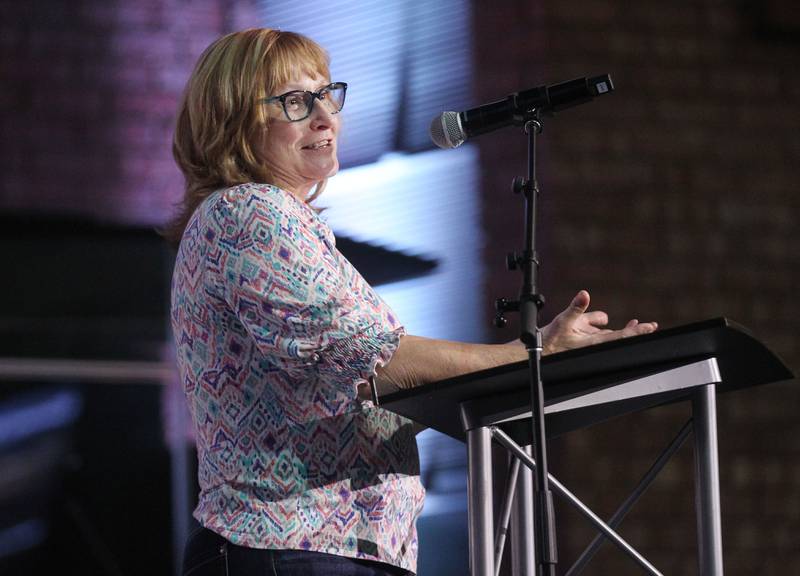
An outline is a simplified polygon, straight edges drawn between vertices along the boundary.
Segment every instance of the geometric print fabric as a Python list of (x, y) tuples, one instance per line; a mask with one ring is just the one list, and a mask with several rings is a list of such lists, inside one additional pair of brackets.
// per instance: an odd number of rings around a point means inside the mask
[(419, 480), (419, 461), (411, 421), (360, 400), (357, 391), (380, 365), (389, 361), (404, 331), (391, 310), (336, 248), (334, 235), (313, 209), (289, 193), (271, 185), (250, 183), (214, 192), (197, 208), (181, 240), (173, 276), (171, 316), (179, 370), (196, 430), (201, 493), (195, 515), (201, 524), (238, 544), (255, 548), (304, 549), (385, 562), (415, 572), (417, 551), (416, 520), (422, 509), (424, 490)]

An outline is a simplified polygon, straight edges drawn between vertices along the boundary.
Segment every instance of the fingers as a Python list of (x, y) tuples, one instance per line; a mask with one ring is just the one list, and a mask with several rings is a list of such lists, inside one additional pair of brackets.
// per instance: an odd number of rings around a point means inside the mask
[(573, 329), (576, 331), (588, 334), (595, 334), (612, 332), (612, 330), (607, 327), (608, 321), (608, 316), (606, 313), (598, 311), (594, 311), (592, 312), (584, 313), (578, 322), (576, 322)]
[(581, 290), (575, 296), (568, 307), (558, 315), (560, 318), (568, 324), (572, 324), (579, 320), (586, 311), (589, 305), (590, 299), (589, 293), (585, 290)]
[(585, 312), (588, 309), (590, 301), (590, 297), (589, 293), (585, 290), (580, 290), (573, 299), (569, 307), (577, 311), (579, 310), (581, 314)]
[(616, 332), (620, 338), (624, 338), (647, 334), (654, 332), (657, 328), (657, 323), (653, 322), (639, 323), (638, 320), (631, 320), (625, 328)]
[[(605, 312), (599, 311), (586, 312), (590, 303), (590, 294), (585, 290), (581, 290), (575, 296), (568, 307), (561, 312), (549, 326), (555, 340), (577, 338), (577, 340), (566, 343), (565, 348), (579, 347), (595, 343), (652, 333), (659, 326), (654, 322), (639, 323), (638, 319), (632, 319), (620, 330), (613, 330), (608, 328), (609, 318)], [(582, 337), (587, 337), (585, 341), (580, 341)]]
[(657, 322), (652, 322), (640, 323), (635, 320), (630, 320), (624, 329), (618, 330), (605, 330), (594, 335), (596, 343), (604, 342), (648, 334), (654, 332), (658, 327)]
[(604, 312), (600, 311), (593, 311), (584, 314), (584, 318), (590, 325), (595, 326), (606, 326), (609, 321), (608, 315)]

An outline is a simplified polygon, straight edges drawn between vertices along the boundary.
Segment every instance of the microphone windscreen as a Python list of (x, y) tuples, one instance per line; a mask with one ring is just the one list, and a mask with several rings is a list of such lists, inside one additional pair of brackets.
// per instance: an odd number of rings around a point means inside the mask
[(462, 127), (460, 118), (458, 112), (446, 111), (432, 120), (429, 131), (432, 140), (436, 146), (445, 149), (455, 148), (463, 144), (466, 139), (466, 135)]

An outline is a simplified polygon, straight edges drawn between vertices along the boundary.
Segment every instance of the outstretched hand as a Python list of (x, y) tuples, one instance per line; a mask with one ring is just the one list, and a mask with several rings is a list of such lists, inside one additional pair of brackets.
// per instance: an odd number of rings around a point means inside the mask
[(649, 322), (641, 323), (635, 319), (630, 320), (624, 328), (617, 330), (607, 329), (608, 317), (606, 313), (601, 311), (586, 312), (590, 302), (590, 294), (582, 289), (573, 299), (569, 306), (554, 318), (552, 322), (542, 328), (543, 353), (548, 354), (591, 345), (613, 340), (650, 333), (656, 330), (658, 326), (656, 322)]

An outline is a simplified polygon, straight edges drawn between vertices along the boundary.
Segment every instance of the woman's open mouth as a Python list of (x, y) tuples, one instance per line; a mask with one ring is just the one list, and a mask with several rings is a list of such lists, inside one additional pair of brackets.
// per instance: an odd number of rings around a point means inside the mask
[(324, 139), (326, 140), (321, 140), (309, 145), (303, 147), (303, 149), (312, 150), (317, 150), (329, 147), (332, 141), (329, 139)]

